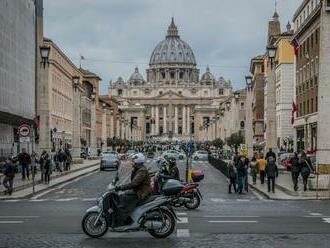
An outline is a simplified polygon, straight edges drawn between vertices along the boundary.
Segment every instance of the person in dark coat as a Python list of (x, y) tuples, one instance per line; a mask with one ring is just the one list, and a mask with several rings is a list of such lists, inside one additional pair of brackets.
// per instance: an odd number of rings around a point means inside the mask
[(11, 195), (13, 191), (13, 185), (16, 169), (15, 165), (13, 163), (11, 157), (7, 158), (6, 162), (5, 162), (3, 174), (5, 175), (3, 182), (3, 185), (6, 189), (5, 193)]
[(303, 179), (304, 191), (307, 191), (307, 187), (308, 179), (310, 175), (310, 174), (313, 170), (312, 168), (312, 164), (309, 158), (307, 158), (307, 156), (305, 152), (303, 151), (299, 153), (298, 158), (298, 164), (300, 168), (300, 172), (302, 176)]
[(295, 152), (293, 157), (290, 159), (291, 167), (291, 172), (292, 180), (295, 192), (296, 191), (298, 190), (298, 178), (300, 173), (300, 169), (299, 164), (298, 154)]
[(267, 161), (265, 170), (268, 180), (268, 191), (269, 193), (272, 188), (272, 192), (275, 193), (275, 178), (278, 177), (278, 168), (274, 159), (272, 156), (270, 156)]
[(44, 174), (43, 179), (44, 177), (44, 182), (45, 184), (49, 184), (50, 182), (50, 177), (52, 168), (51, 167), (51, 160), (49, 154), (46, 152), (44, 155), (44, 164), (43, 171), (42, 173)]
[(68, 171), (71, 169), (72, 156), (70, 150), (67, 148), (65, 148), (66, 161), (65, 162), (65, 170)]
[(269, 148), (269, 150), (266, 154), (266, 159), (267, 161), (270, 157), (274, 157), (273, 158), (276, 163), (276, 155), (272, 150), (272, 148)]
[(29, 180), (29, 166), (31, 163), (31, 158), (29, 154), (27, 153), (25, 148), (23, 148), (21, 153), (18, 156), (18, 160), (22, 168), (22, 180), (25, 180), (26, 176)]
[(230, 161), (228, 164), (228, 178), (229, 182), (228, 189), (228, 193), (231, 194), (232, 192), (231, 190), (232, 186), (233, 186), (235, 194), (237, 191), (236, 185), (237, 171), (232, 162)]
[(239, 194), (243, 194), (243, 187), (245, 187), (245, 176), (247, 175), (246, 158), (243, 156), (241, 156), (238, 162), (236, 167), (237, 169), (238, 188), (238, 192)]

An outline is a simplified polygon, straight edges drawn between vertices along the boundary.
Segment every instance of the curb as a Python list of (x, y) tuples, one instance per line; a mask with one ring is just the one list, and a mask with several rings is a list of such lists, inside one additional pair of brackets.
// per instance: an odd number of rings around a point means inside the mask
[[(0, 202), (2, 200), (12, 200), (27, 199), (35, 195), (43, 192), (56, 187), (60, 185), (74, 180), (78, 178), (94, 172), (100, 169), (98, 163), (96, 164), (94, 164), (83, 169), (90, 169), (91, 167), (95, 167), (94, 169), (84, 172), (81, 174), (71, 177), (66, 180), (59, 182), (58, 182), (43, 189), (42, 189), (35, 191), (35, 193), (32, 192), (27, 194), (23, 196), (13, 197), (8, 197), (0, 198)], [(15, 192), (18, 192), (28, 188), (33, 188), (31, 187), (27, 187), (25, 188)], [(66, 175), (79, 171), (77, 170), (67, 174)], [(57, 178), (59, 177), (55, 177), (55, 179)]]

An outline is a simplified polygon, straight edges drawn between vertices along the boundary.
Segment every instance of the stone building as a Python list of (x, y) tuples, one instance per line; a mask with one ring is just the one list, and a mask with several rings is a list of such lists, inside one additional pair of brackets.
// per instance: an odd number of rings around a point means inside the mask
[(0, 1), (0, 97), (0, 156), (6, 156), (10, 154), (17, 154), (21, 148), (26, 147), (31, 152), (34, 147), (35, 134), (34, 127), (30, 142), (20, 144), (17, 135), (17, 127), (23, 123), (35, 126), (33, 121), (35, 117), (35, 98), (36, 58), (36, 10), (40, 1), (26, 0), (18, 0), (16, 1)]
[(117, 119), (118, 125), (117, 132), (117, 136), (128, 139), (144, 140), (145, 138), (162, 139), (172, 139), (185, 140), (189, 139), (193, 136), (198, 141), (202, 140), (201, 128), (205, 123), (209, 123), (219, 110), (219, 103), (226, 97), (231, 94), (232, 89), (230, 81), (226, 81), (222, 77), (216, 80), (208, 67), (200, 79), (196, 60), (193, 51), (187, 43), (180, 38), (177, 27), (172, 19), (165, 39), (158, 44), (152, 52), (148, 68), (146, 71), (146, 79), (144, 79), (137, 67), (126, 83), (120, 76), (116, 82), (110, 82), (109, 89), (109, 96), (116, 98), (120, 104)]

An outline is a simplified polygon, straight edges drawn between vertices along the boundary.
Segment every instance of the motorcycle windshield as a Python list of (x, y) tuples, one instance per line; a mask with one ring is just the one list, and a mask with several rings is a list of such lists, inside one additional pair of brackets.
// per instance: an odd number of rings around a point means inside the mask
[(131, 174), (133, 166), (133, 163), (130, 161), (122, 161), (118, 169), (117, 174), (117, 180), (115, 184), (117, 186), (123, 185), (129, 183), (130, 183), (131, 179)]

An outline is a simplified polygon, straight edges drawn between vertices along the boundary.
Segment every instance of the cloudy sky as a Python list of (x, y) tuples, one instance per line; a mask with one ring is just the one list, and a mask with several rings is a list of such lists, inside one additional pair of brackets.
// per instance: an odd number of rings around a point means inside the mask
[[(244, 86), (244, 77), (248, 71), (250, 58), (254, 56), (265, 52), (267, 24), (274, 12), (274, 0), (133, 0), (44, 0), (44, 28), (45, 36), (53, 39), (75, 64), (79, 65), (79, 58), (82, 54), (86, 60), (82, 62), (82, 66), (99, 74), (103, 80), (101, 87), (102, 92), (105, 93), (109, 80), (115, 80), (120, 76), (127, 80), (137, 65), (144, 76), (151, 53), (158, 42), (165, 38), (166, 32), (172, 15), (178, 27), (180, 36), (192, 47), (199, 67), (202, 74), (208, 64), (216, 77), (222, 76), (232, 81), (235, 89)], [(278, 9), (283, 30), (292, 17), (295, 10), (302, 0), (278, 0)]]

